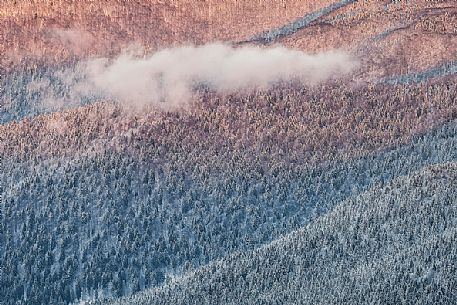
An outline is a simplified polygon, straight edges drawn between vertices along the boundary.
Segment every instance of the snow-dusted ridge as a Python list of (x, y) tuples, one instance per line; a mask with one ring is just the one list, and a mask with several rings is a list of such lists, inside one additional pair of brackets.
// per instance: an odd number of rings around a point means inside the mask
[(447, 63), (446, 63), (439, 66), (428, 69), (424, 71), (402, 75), (387, 77), (379, 82), (383, 82), (396, 85), (399, 84), (408, 84), (424, 82), (443, 77), (450, 76), (457, 74), (457, 61), (452, 61)]
[[(454, 262), (457, 257), (457, 252), (452, 245), (457, 241), (457, 195), (455, 187), (457, 180), (457, 163), (445, 163), (427, 168), (387, 183), (384, 187), (375, 187), (338, 205), (333, 211), (303, 228), (252, 252), (234, 254), (172, 281), (164, 286), (146, 291), (128, 298), (111, 301), (92, 303), (97, 304), (133, 305), (180, 304), (274, 304), (279, 302), (283, 304), (352, 304), (360, 302), (370, 304), (380, 301), (387, 303), (407, 300), (407, 304), (447, 304), (454, 299), (457, 282), (453, 275), (457, 270)], [(418, 293), (417, 289), (424, 289), (428, 293)]]
[(271, 43), (278, 39), (295, 33), (309, 26), (313, 22), (339, 9), (348, 5), (356, 2), (358, 0), (341, 0), (331, 5), (316, 11), (299, 18), (292, 22), (280, 27), (258, 34), (254, 36), (250, 39), (242, 43), (252, 42), (265, 43)]

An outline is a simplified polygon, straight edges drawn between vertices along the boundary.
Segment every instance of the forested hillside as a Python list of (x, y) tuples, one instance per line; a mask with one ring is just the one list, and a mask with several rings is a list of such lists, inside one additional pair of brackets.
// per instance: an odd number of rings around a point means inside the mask
[(455, 300), (457, 251), (455, 244), (457, 240), (456, 221), (457, 213), (456, 198), (457, 168), (455, 163), (448, 163), (429, 167), (405, 177), (393, 180), (381, 188), (377, 187), (341, 203), (332, 212), (299, 230), (266, 246), (251, 252), (237, 253), (177, 279), (162, 287), (139, 294), (134, 297), (111, 302), (93, 304), (238, 304), (400, 304), (453, 304)]
[(225, 1), (11, 0), (0, 2), (0, 216), (0, 305), (126, 304), (453, 304), (457, 298), (456, 272), (457, 144), (457, 8), (454, 1), (397, 0)]
[[(385, 121), (387, 132), (377, 135), (379, 124), (370, 129), (364, 114), (373, 114), (372, 123), (380, 111), (364, 111), (359, 123), (325, 122), (325, 114), (346, 113), (345, 120), (349, 120), (357, 108), (328, 110), (324, 108), (316, 116), (315, 130), (330, 128), (329, 137), (311, 138), (299, 128), (291, 113), (303, 113), (293, 107), (303, 107), (304, 103), (289, 96), (273, 98), (279, 108), (272, 107), (264, 108), (263, 118), (280, 116), (261, 125), (262, 120), (250, 121), (250, 107), (260, 110), (258, 97), (240, 102), (239, 113), (235, 112), (235, 101), (225, 107), (220, 99), (204, 100), (199, 113), (169, 114), (154, 124), (140, 123), (145, 119), (137, 116), (129, 119), (118, 109), (101, 105), (87, 113), (70, 112), (59, 119), (54, 115), (36, 118), (19, 127), (16, 123), (4, 126), (2, 136), (14, 135), (7, 130), (22, 130), (15, 138), (7, 138), (3, 163), (6, 175), (1, 176), (5, 189), (2, 228), (4, 238), (2, 270), (4, 297), (10, 299), (27, 297), (28, 302), (55, 304), (83, 298), (127, 295), (161, 283), (175, 274), (203, 265), (232, 252), (252, 249), (300, 227), (333, 208), (339, 202), (370, 188), (383, 185), (392, 179), (432, 164), (455, 161), (457, 149), (455, 115), (451, 110), (455, 105), (455, 88), (443, 94), (435, 85), (426, 90), (451, 99), (430, 98), (431, 105), (436, 102), (434, 123), (449, 121), (427, 132), (417, 118), (422, 108), (415, 108), (409, 103), (395, 112), (383, 110), (393, 118), (404, 117), (397, 122)], [(231, 110), (232, 126), (242, 127), (246, 131), (237, 135), (222, 124), (223, 107)], [(408, 95), (421, 92), (408, 89), (397, 99), (415, 101)], [(292, 92), (287, 90), (269, 93), (273, 96)], [(360, 131), (349, 136), (349, 130), (344, 127)], [(71, 135), (65, 130), (78, 130), (78, 134)], [(388, 102), (378, 104), (384, 110)], [(309, 105), (318, 105), (319, 101), (312, 101)], [(50, 120), (45, 127), (42, 119)]]

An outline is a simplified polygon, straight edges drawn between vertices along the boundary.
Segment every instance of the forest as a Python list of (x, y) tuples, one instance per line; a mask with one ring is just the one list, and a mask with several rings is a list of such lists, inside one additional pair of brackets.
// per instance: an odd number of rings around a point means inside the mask
[(375, 304), (455, 304), (457, 299), (456, 264), (457, 186), (457, 8), (453, 0), (309, 0), (202, 0), (128, 0), (0, 0), (0, 253), (0, 305), (84, 305)]
[(345, 201), (388, 186), (393, 181), (436, 164), (456, 161), (456, 86), (450, 82), (424, 85), (385, 85), (374, 87), (364, 94), (378, 97), (368, 102), (357, 89), (348, 89), (336, 84), (315, 90), (282, 88), (246, 96), (218, 96), (210, 92), (203, 92), (191, 111), (160, 113), (132, 113), (113, 103), (100, 103), (5, 124), (1, 128), (3, 168), (1, 183), (5, 186), (1, 214), (1, 288), (2, 299), (28, 303), (69, 304), (77, 300), (124, 296), (172, 281), (177, 275), (190, 272), (233, 253), (253, 250), (311, 223)]

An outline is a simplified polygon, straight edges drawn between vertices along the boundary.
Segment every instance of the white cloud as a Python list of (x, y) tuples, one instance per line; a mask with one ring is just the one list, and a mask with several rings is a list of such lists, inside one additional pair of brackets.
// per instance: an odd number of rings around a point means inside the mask
[(345, 52), (336, 51), (313, 55), (309, 55), (301, 51), (279, 47), (263, 48), (256, 46), (235, 47), (217, 43), (200, 46), (190, 46), (167, 49), (145, 56), (138, 56), (142, 52), (127, 51), (115, 59), (99, 58), (83, 61), (74, 68), (58, 72), (54, 75), (71, 91), (67, 94), (73, 102), (79, 98), (90, 96), (113, 99), (123, 104), (136, 106), (154, 105), (169, 109), (188, 105), (197, 87), (203, 85), (219, 93), (245, 92), (257, 89), (267, 89), (278, 82), (299, 82), (305, 85), (311, 85), (348, 74), (358, 66), (357, 60)]
[(255, 46), (249, 46), (237, 48), (222, 44), (210, 44), (197, 47), (193, 46), (162, 50), (147, 57), (139, 58), (130, 53), (126, 53), (113, 60), (103, 59), (92, 60), (84, 63), (87, 73), (87, 81), (96, 92), (101, 92), (113, 98), (127, 103), (138, 104), (156, 104), (162, 101), (171, 105), (184, 105), (189, 101), (193, 88), (197, 85), (203, 84), (220, 93), (227, 93), (245, 90), (260, 89), (267, 89), (278, 81), (285, 82), (296, 81), (306, 84), (311, 85), (349, 73), (357, 66), (357, 61), (346, 53), (337, 51), (314, 55), (308, 55), (301, 51), (288, 49), (283, 47), (263, 48)]

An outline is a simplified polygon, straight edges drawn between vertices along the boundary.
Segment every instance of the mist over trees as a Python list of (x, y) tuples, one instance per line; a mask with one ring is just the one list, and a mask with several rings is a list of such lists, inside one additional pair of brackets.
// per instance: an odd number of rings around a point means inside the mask
[(0, 247), (0, 305), (107, 305), (352, 304), (453, 304), (457, 302), (456, 268), (457, 180), (457, 88), (456, 77), (457, 21), (454, 1), (256, 0), (97, 1), (89, 0), (0, 0)]

